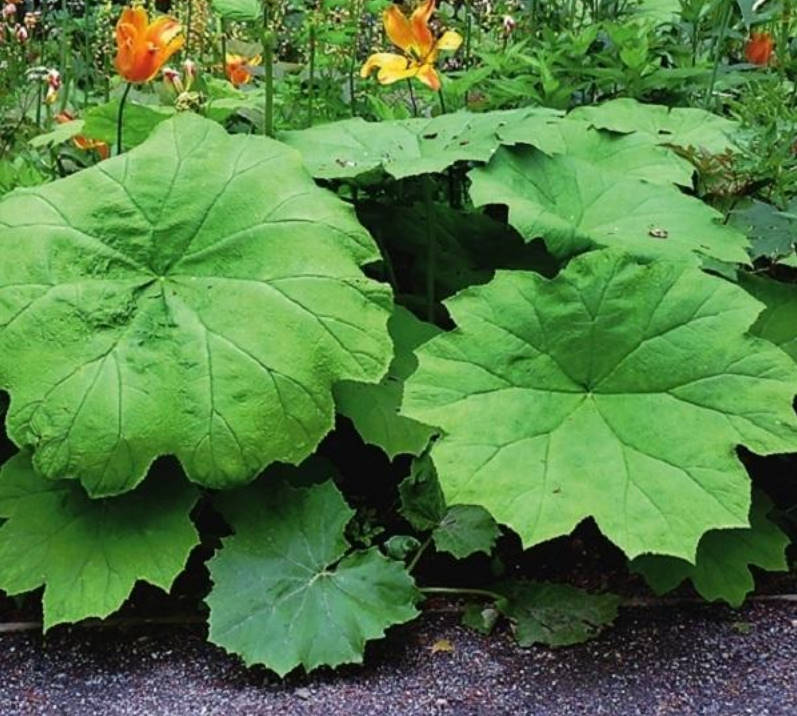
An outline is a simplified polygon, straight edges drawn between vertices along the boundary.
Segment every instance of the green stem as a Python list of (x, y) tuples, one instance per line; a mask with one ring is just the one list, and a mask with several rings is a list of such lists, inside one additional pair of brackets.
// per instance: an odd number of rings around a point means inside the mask
[(425, 594), (439, 594), (462, 595), (470, 595), (481, 596), (496, 601), (505, 599), (504, 595), (489, 590), (476, 588), (435, 587), (422, 587), (418, 590)]
[(434, 232), (434, 218), (432, 178), (427, 174), (423, 179), (423, 191), (426, 220), (425, 225), (427, 244), (427, 256), (426, 279), (427, 317), (428, 321), (433, 323), (435, 318), (435, 276), (436, 252)]
[(226, 22), (223, 16), (220, 20), (220, 32), (221, 54), (221, 64), (222, 70), (224, 73), (226, 66), (227, 49), (226, 46)]
[(726, 0), (725, 9), (720, 28), (720, 31), (715, 44), (714, 59), (714, 65), (708, 89), (703, 106), (707, 109), (711, 103), (715, 84), (721, 59), (722, 48), (729, 25), (732, 12), (732, 5), (731, 0)]
[(441, 114), (447, 114), (447, 109), (442, 87), (438, 91), (438, 95), (440, 103), (441, 109)]
[(309, 74), (308, 97), (308, 126), (312, 128), (314, 121), (314, 97), (316, 48), (316, 22), (314, 16), (310, 24), (309, 47)]
[(414, 92), (412, 85), (411, 78), (406, 79), (409, 90), (409, 94), (411, 102), (413, 112), (413, 116), (417, 118), (418, 114), (418, 109)]
[(121, 98), (120, 101), (117, 119), (117, 155), (121, 154), (123, 150), (123, 114), (126, 101), (129, 93), (132, 87), (132, 83), (127, 83)]
[(407, 571), (411, 573), (428, 547), (429, 547), (432, 541), (432, 535), (430, 534), (426, 539), (420, 546), (407, 566)]
[(264, 128), (264, 134), (269, 137), (274, 137), (273, 99), (274, 91), (274, 34), (264, 28), (263, 34), (265, 81), (265, 105)]
[(360, 8), (358, 0), (351, 0), (350, 7), (350, 14), (354, 29), (349, 67), (348, 80), (350, 99), (351, 113), (353, 117), (357, 115), (357, 111), (355, 91), (355, 72), (357, 63), (359, 30), (360, 26)]
[(185, 56), (190, 57), (191, 33), (193, 17), (193, 0), (187, 0), (188, 6), (184, 33), (185, 39)]

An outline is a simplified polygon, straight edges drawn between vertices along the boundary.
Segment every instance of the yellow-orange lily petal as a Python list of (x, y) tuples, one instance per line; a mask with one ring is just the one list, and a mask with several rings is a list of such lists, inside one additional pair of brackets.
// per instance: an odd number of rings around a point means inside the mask
[(441, 85), (440, 80), (434, 66), (440, 51), (458, 49), (462, 43), (462, 37), (454, 31), (447, 31), (436, 41), (428, 25), (435, 8), (435, 0), (424, 0), (414, 11), (408, 20), (398, 7), (393, 5), (383, 13), (383, 20), (387, 34), (391, 41), (404, 52), (404, 56), (392, 53), (377, 53), (369, 57), (361, 70), (361, 77), (367, 77), (378, 68), (377, 78), (380, 83), (389, 84), (405, 78), (415, 77), (434, 90), (439, 90)]
[(433, 49), (434, 45), (434, 36), (429, 27), (428, 24), (435, 9), (435, 0), (427, 0), (413, 11), (410, 19), (410, 23), (415, 47), (420, 59), (424, 59)]
[(416, 75), (415, 75), (417, 79), (429, 87), (434, 91), (439, 91), (441, 88), (441, 83), (438, 75), (433, 65), (431, 64), (424, 64), (418, 68)]
[(383, 12), (383, 22), (386, 33), (391, 42), (405, 52), (409, 52), (413, 49), (414, 43), (413, 33), (411, 27), (410, 22), (397, 5), (392, 5)]
[(361, 77), (366, 78), (377, 68), (377, 80), (382, 84), (390, 84), (403, 79), (414, 77), (418, 72), (420, 66), (401, 55), (390, 53), (376, 53), (369, 57), (361, 70)]
[(127, 8), (123, 10), (116, 27), (116, 36), (117, 52), (115, 60), (116, 69), (126, 81), (134, 83), (144, 83), (152, 79), (175, 52), (181, 48), (185, 39), (181, 34), (182, 26), (174, 18), (163, 16), (150, 23), (147, 11), (143, 7)]
[(438, 51), (456, 51), (463, 44), (463, 38), (457, 31), (450, 30), (443, 33), (443, 34), (437, 41), (434, 48)]

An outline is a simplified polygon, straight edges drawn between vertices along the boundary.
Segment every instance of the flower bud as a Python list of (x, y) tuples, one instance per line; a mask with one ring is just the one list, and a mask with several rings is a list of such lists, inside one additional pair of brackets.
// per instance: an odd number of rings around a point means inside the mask
[(197, 70), (195, 62), (189, 59), (186, 59), (183, 64), (183, 70), (185, 74), (189, 81), (196, 78)]
[(28, 32), (24, 25), (19, 25), (19, 24), (15, 26), (14, 33), (17, 40), (19, 42), (22, 44), (26, 43), (29, 37)]
[(180, 73), (176, 70), (170, 67), (164, 67), (162, 71), (163, 78), (166, 85), (174, 89), (179, 95), (183, 90), (183, 85)]
[(505, 35), (510, 35), (517, 28), (517, 24), (513, 17), (509, 15), (504, 15), (502, 22), (502, 28)]
[(15, 17), (16, 11), (16, 6), (12, 3), (9, 2), (4, 5), (2, 9), (2, 19), (9, 19)]

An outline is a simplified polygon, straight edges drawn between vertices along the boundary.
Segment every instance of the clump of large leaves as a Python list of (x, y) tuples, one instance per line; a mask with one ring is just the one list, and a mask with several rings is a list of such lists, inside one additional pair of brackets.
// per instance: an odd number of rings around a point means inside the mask
[(528, 546), (567, 533), (584, 518), (592, 515), (603, 532), (631, 557), (648, 551), (693, 559), (699, 538), (709, 529), (747, 526), (750, 483), (734, 449), (740, 443), (763, 455), (797, 450), (797, 422), (791, 403), (797, 388), (797, 368), (784, 353), (766, 341), (746, 335), (762, 306), (738, 287), (683, 264), (660, 262), (641, 267), (625, 254), (602, 250), (582, 255), (551, 281), (529, 272), (499, 271), (491, 283), (464, 291), (446, 302), (458, 329), (430, 340), (416, 352), (420, 366), (405, 384), (404, 415), (441, 427), (444, 435), (430, 450), (448, 502), (483, 505), (500, 522), (511, 526)]
[(486, 167), (479, 167), (471, 171), (471, 198), (476, 205), (505, 204), (509, 207), (509, 222), (528, 240), (541, 237), (554, 255), (564, 258), (598, 245), (620, 248), (640, 257), (699, 261), (699, 254), (724, 261), (746, 263), (748, 259), (745, 249), (747, 243), (743, 234), (720, 223), (721, 214), (695, 198), (684, 195), (676, 187), (657, 185), (612, 168), (617, 165), (612, 153), (549, 156), (531, 147), (501, 148)]
[(354, 514), (331, 481), (299, 490), (279, 482), (253, 486), (220, 496), (218, 507), (235, 531), (234, 536), (224, 539), (223, 549), (209, 564), (214, 587), (207, 601), (211, 609), (209, 640), (243, 657), (247, 664), (262, 663), (282, 676), (300, 665), (309, 671), (319, 666), (361, 662), (366, 641), (381, 637), (388, 626), (408, 621), (418, 615), (415, 605), (421, 596), (402, 564), (384, 557), (376, 547), (365, 550), (352, 551), (343, 533)]
[(695, 565), (685, 560), (664, 556), (641, 555), (631, 563), (632, 570), (641, 574), (657, 594), (663, 594), (675, 588), (686, 579), (690, 579), (698, 593), (708, 601), (723, 600), (735, 607), (740, 606), (749, 592), (754, 589), (754, 580), (748, 565), (772, 571), (787, 571), (788, 567), (785, 552), (790, 540), (767, 516), (773, 507), (771, 501), (763, 493), (754, 493), (749, 527), (730, 530), (713, 530), (706, 533), (700, 541), (697, 551)]
[(35, 468), (48, 477), (78, 477), (93, 495), (111, 495), (134, 487), (157, 455), (176, 454), (192, 480), (217, 488), (245, 482), (274, 460), (296, 464), (310, 454), (333, 423), (332, 385), (339, 380), (378, 381), (393, 357), (386, 325), (391, 309), (390, 289), (364, 277), (358, 266), (379, 256), (374, 243), (344, 204), (312, 183), (294, 150), (261, 137), (228, 135), (216, 124), (188, 113), (160, 124), (148, 141), (129, 153), (43, 187), (15, 192), (0, 202), (0, 378), (12, 396), (7, 422), (9, 436), (19, 445), (33, 448)]
[(189, 515), (198, 496), (196, 491), (181, 479), (150, 479), (130, 493), (114, 498), (90, 499), (77, 482), (42, 479), (33, 469), (28, 455), (18, 454), (3, 465), (0, 475), (0, 517), (7, 519), (0, 529), (0, 588), (13, 595), (44, 586), (43, 609), (45, 630), (59, 623), (78, 621), (88, 617), (105, 617), (119, 608), (139, 579), (168, 590), (176, 576), (182, 571), (191, 550), (199, 541)]

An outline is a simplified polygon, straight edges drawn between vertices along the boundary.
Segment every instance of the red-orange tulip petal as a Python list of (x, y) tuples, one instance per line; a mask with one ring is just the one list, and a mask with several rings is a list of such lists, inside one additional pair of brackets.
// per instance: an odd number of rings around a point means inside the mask
[(774, 41), (771, 35), (766, 32), (752, 32), (745, 49), (745, 54), (746, 58), (750, 63), (763, 66), (769, 64), (774, 47)]
[(184, 38), (181, 34), (182, 26), (171, 17), (161, 17), (150, 23), (145, 9), (138, 7), (124, 9), (116, 26), (117, 53), (115, 63), (118, 72), (128, 82), (143, 83), (152, 79), (175, 52), (179, 50), (184, 43)]

